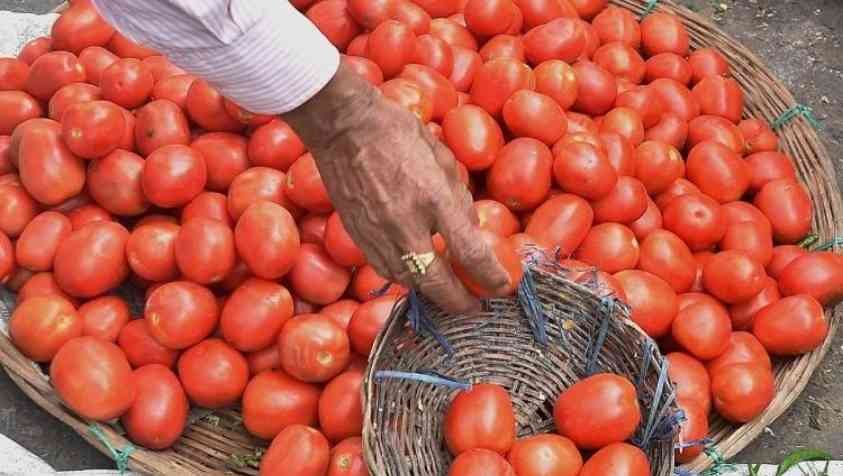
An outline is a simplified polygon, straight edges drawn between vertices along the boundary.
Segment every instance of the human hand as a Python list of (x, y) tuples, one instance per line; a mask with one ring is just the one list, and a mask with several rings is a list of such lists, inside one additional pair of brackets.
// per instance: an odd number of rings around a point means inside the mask
[(300, 136), (313, 155), (332, 202), (348, 232), (378, 273), (386, 278), (416, 288), (448, 312), (464, 312), (478, 309), (479, 303), (457, 279), (446, 260), (437, 255), (423, 276), (413, 276), (401, 257), (409, 253), (423, 254), (433, 251), (432, 236), (437, 231), (445, 238), (451, 256), (484, 288), (504, 292), (510, 283), (507, 275), (486, 244), (477, 238), (477, 218), (469, 190), (459, 179), (455, 159), (450, 150), (430, 135), (426, 128), (414, 115), (383, 97), (377, 89), (351, 71), (341, 67), (331, 83), (306, 104), (283, 117)]

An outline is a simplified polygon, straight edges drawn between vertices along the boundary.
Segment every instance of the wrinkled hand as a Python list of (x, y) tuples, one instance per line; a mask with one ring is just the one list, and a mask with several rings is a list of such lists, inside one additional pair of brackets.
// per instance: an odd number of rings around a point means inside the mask
[(297, 132), (313, 154), (331, 199), (347, 230), (377, 272), (386, 278), (416, 288), (446, 310), (456, 313), (477, 310), (479, 303), (455, 276), (446, 260), (438, 256), (423, 276), (412, 276), (401, 257), (410, 252), (421, 254), (434, 250), (431, 240), (433, 233), (440, 232), (448, 245), (450, 254), (486, 289), (496, 290), (507, 287), (508, 277), (486, 244), (477, 238), (477, 218), (469, 190), (459, 179), (455, 160), (450, 150), (430, 135), (425, 126), (411, 113), (382, 97), (378, 90), (342, 66), (334, 79), (308, 103), (284, 117)]

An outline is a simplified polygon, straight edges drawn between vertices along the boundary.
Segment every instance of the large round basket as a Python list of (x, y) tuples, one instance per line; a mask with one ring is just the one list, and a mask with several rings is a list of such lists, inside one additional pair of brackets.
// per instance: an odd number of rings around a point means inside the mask
[[(0, 331), (0, 361), (12, 380), (38, 405), (69, 426), (102, 452), (140, 473), (174, 475), (201, 475), (230, 473), (257, 474), (257, 465), (266, 443), (249, 436), (244, 429), (236, 409), (211, 412), (194, 412), (191, 422), (182, 439), (169, 451), (152, 451), (133, 447), (117, 428), (107, 425), (92, 424), (69, 412), (59, 401), (42, 369), (19, 353), (4, 334)], [(730, 64), (733, 76), (738, 80), (745, 94), (746, 111), (751, 115), (772, 122), (797, 104), (792, 95), (758, 57), (731, 38), (711, 22), (669, 0), (663, 0), (656, 5), (656, 10), (676, 13), (687, 26), (693, 48), (716, 47), (724, 54)], [(843, 216), (843, 202), (836, 184), (832, 163), (816, 132), (805, 119), (798, 117), (778, 130), (781, 148), (792, 157), (801, 178), (808, 188), (815, 206), (814, 232), (824, 241), (841, 234), (839, 217)], [(792, 404), (803, 390), (828, 350), (838, 326), (841, 307), (828, 310), (832, 330), (823, 345), (812, 353), (776, 364), (777, 395), (764, 414), (748, 424), (736, 427), (715, 416), (711, 426), (712, 445), (726, 458), (733, 456), (743, 449)], [(609, 0), (614, 4), (627, 8), (637, 14), (643, 14), (651, 2), (644, 0)], [(690, 471), (701, 471), (713, 463), (704, 455), (687, 466)], [(0, 303), (0, 317), (11, 310)]]

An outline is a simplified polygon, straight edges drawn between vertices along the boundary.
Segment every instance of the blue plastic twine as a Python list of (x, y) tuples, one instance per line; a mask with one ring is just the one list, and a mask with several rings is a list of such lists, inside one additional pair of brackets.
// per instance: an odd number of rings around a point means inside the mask
[(118, 470), (121, 474), (127, 471), (129, 459), (131, 455), (136, 449), (132, 444), (127, 444), (123, 449), (116, 449), (112, 444), (100, 427), (96, 424), (91, 424), (88, 428), (89, 432), (99, 440), (106, 448), (115, 462)]
[(425, 308), (423, 303), (414, 289), (410, 289), (407, 298), (408, 307), (407, 312), (407, 318), (413, 330), (419, 334), (427, 334), (433, 337), (444, 350), (449, 357), (453, 356), (454, 352), (453, 348), (445, 337), (440, 333), (431, 319), (427, 317)]
[(408, 372), (384, 370), (375, 373), (375, 380), (395, 379), (400, 380), (408, 380), (435, 385), (443, 386), (454, 389), (465, 390), (471, 389), (471, 384), (465, 381), (450, 378), (435, 372)]
[(547, 319), (541, 305), (538, 300), (535, 289), (535, 284), (533, 274), (529, 267), (525, 267), (522, 280), (519, 284), (517, 294), (519, 303), (526, 316), (535, 340), (542, 346), (546, 346), (548, 341), (546, 327), (547, 323)]
[(585, 375), (591, 375), (596, 371), (595, 367), (597, 362), (598, 357), (605, 343), (608, 333), (610, 321), (617, 301), (612, 297), (605, 297), (600, 300), (598, 308), (598, 313), (600, 317), (600, 327), (597, 336), (589, 344), (587, 351), (587, 356), (585, 370)]

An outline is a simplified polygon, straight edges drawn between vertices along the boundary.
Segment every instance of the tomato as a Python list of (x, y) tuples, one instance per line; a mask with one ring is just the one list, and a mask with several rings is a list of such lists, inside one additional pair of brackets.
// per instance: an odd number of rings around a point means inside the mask
[(126, 244), (126, 254), (129, 265), (134, 273), (144, 279), (155, 282), (164, 282), (176, 279), (179, 274), (175, 254), (175, 244), (180, 228), (177, 224), (169, 223), (151, 223), (135, 228)]
[(809, 252), (800, 246), (794, 245), (782, 245), (773, 247), (772, 258), (766, 268), (768, 275), (774, 279), (778, 280), (785, 268), (797, 258), (798, 258), (807, 254)]
[(525, 232), (536, 239), (553, 247), (559, 247), (561, 256), (568, 256), (577, 248), (587, 235), (593, 223), (594, 214), (587, 202), (581, 198), (571, 194), (562, 194), (551, 198), (537, 208), (526, 227)]
[(612, 5), (606, 8), (595, 16), (592, 22), (596, 33), (600, 40), (601, 44), (606, 44), (614, 42), (620, 42), (634, 49), (638, 49), (641, 41), (641, 30), (637, 20), (630, 10)]
[(159, 364), (171, 368), (175, 365), (179, 355), (178, 351), (169, 349), (163, 346), (150, 335), (147, 322), (143, 319), (136, 319), (128, 322), (120, 331), (117, 342), (125, 354), (132, 367), (137, 368), (153, 364)]
[(348, 325), (347, 332), (354, 351), (362, 355), (367, 356), (370, 354), (376, 338), (387, 322), (395, 305), (399, 298), (395, 295), (388, 294), (362, 303), (355, 311)]
[(280, 171), (265, 167), (252, 167), (236, 177), (229, 188), (228, 195), (228, 212), (234, 220), (238, 220), (245, 210), (255, 203), (263, 201), (273, 202), (282, 206), (292, 214), (298, 212), (297, 207), (291, 203), (284, 193), (284, 189), (286, 181), (286, 175)]
[(721, 369), (734, 364), (756, 364), (768, 370), (772, 370), (772, 365), (770, 357), (766, 350), (757, 338), (751, 332), (733, 332), (730, 337), (728, 349), (721, 356), (707, 363), (707, 368), (710, 375), (713, 375)]
[(710, 302), (702, 302), (681, 308), (672, 323), (672, 338), (689, 353), (700, 360), (711, 360), (724, 353), (728, 345), (728, 339), (732, 331), (730, 316), (725, 307), (718, 303)]
[(249, 371), (246, 359), (238, 352), (220, 339), (212, 338), (200, 342), (183, 353), (178, 360), (178, 373), (184, 389), (191, 401), (196, 405), (213, 409), (229, 406), (239, 401), (248, 383)]
[(22, 186), (11, 184), (0, 184), (0, 230), (10, 238), (14, 238), (21, 234), (25, 227), (38, 213), (38, 205)]
[(618, 107), (609, 111), (601, 121), (600, 126), (601, 133), (615, 133), (619, 134), (628, 140), (632, 146), (637, 147), (643, 141), (645, 133), (642, 121), (640, 115), (634, 109), (623, 107)]
[(347, 8), (347, 2), (344, 0), (320, 0), (307, 10), (307, 17), (322, 33), (325, 37), (339, 49), (344, 50), (353, 38), (361, 32), (359, 27), (350, 14)]
[(747, 153), (753, 153), (765, 151), (776, 151), (778, 148), (778, 137), (772, 130), (765, 120), (750, 118), (740, 122), (738, 126), (742, 133), (746, 141), (746, 148)]
[(28, 120), (40, 117), (43, 113), (43, 109), (36, 99), (24, 92), (20, 91), (0, 91), (0, 107), (5, 112), (0, 119), (0, 134), (5, 135), (9, 135), (22, 123)]
[(303, 244), (294, 260), (289, 272), (289, 282), (296, 294), (311, 302), (324, 305), (336, 301), (345, 291), (351, 279), (351, 275), (349, 271), (333, 261), (322, 247), (311, 244)]
[(333, 208), (316, 164), (315, 160), (311, 154), (307, 153), (294, 162), (287, 173), (284, 194), (295, 204), (312, 212), (323, 213), (331, 212)]
[(658, 12), (647, 16), (642, 20), (640, 25), (642, 46), (645, 53), (651, 56), (661, 53), (668, 52), (674, 53), (680, 56), (687, 56), (689, 49), (689, 36), (687, 30), (676, 15)]
[(378, 25), (370, 34), (366, 49), (366, 57), (378, 65), (382, 71), (385, 78), (392, 78), (398, 75), (405, 65), (410, 64), (414, 59), (416, 37), (412, 29), (403, 23), (393, 20), (387, 20)]
[(426, 123), (432, 119), (433, 111), (433, 101), (431, 95), (425, 91), (416, 83), (410, 80), (402, 78), (396, 78), (381, 84), (380, 89), (384, 97), (391, 100), (414, 114), (421, 122)]
[(599, 143), (599, 138), (595, 137), (599, 134), (599, 124), (588, 115), (567, 110), (566, 115), (568, 119), (568, 135), (574, 135), (583, 134), (590, 137), (596, 141), (595, 143)]
[[(343, 55), (341, 58), (341, 63), (368, 81), (375, 86), (380, 86), (384, 81), (383, 73), (378, 65), (367, 58), (359, 56), (349, 56)], [(434, 58), (425, 58), (425, 65), (428, 62), (432, 63), (435, 61), (445, 61), (440, 57)], [(452, 67), (453, 65), (453, 56), (449, 56), (451, 63), (447, 63)], [(421, 46), (417, 44), (417, 54), (421, 54), (420, 51)], [(441, 67), (441, 64), (433, 63), (437, 65), (432, 67)], [(365, 45), (363, 45), (364, 51), (360, 53), (365, 55)], [(429, 52), (424, 53), (432, 55), (436, 53)], [(349, 47), (349, 55), (352, 51)], [(418, 57), (416, 61), (421, 61)], [(429, 35), (424, 35), (431, 38)], [(437, 39), (433, 40), (442, 41)], [(450, 48), (446, 45), (443, 46)]]
[(473, 51), (477, 51), (478, 47), (477, 41), (465, 26), (446, 18), (436, 18), (431, 21), (430, 26), (430, 34), (441, 39), (453, 47), (462, 47)]
[(157, 450), (169, 448), (179, 439), (187, 423), (189, 404), (187, 397), (177, 377), (168, 367), (158, 364), (151, 364), (133, 371), (133, 378), (137, 387), (137, 395), (132, 405), (121, 418), (121, 422), (131, 440), (148, 448)]
[(470, 389), (461, 391), (451, 402), (444, 417), (444, 433), (447, 446), (452, 454), (457, 455), (469, 450), (481, 448), (502, 454), (506, 454), (514, 444), (516, 435), (516, 422), (511, 400), (507, 390), (497, 384), (475, 384)]
[(363, 426), (363, 411), (361, 395), (361, 390), (364, 374), (359, 370), (349, 370), (333, 378), (325, 387), (319, 399), (319, 425), (324, 435), (332, 442), (338, 442), (347, 438), (361, 435)]
[(84, 82), (86, 78), (84, 68), (79, 62), (77, 57), (72, 53), (64, 51), (53, 51), (38, 57), (31, 65), (30, 72), (25, 85), (25, 91), (40, 101), (48, 101), (52, 95), (62, 87), (71, 83)]
[(465, 18), (467, 28), (479, 38), (490, 37), (500, 34), (505, 33), (515, 19), (515, 6), (512, 0), (468, 0), (463, 11)]
[(676, 293), (666, 281), (652, 273), (636, 270), (625, 270), (614, 275), (620, 282), (626, 296), (626, 301), (632, 309), (631, 319), (637, 324), (649, 335), (655, 338), (662, 337), (670, 331), (671, 325), (678, 311), (678, 306)]
[(648, 59), (646, 63), (646, 71), (645, 82), (651, 82), (657, 79), (664, 78), (671, 79), (686, 86), (691, 80), (692, 73), (691, 68), (685, 58), (674, 53), (667, 52), (658, 54)]
[[(14, 262), (15, 258), (18, 265), (33, 271), (47, 271), (52, 269), (54, 259), (57, 249), (62, 241), (72, 232), (71, 222), (63, 215), (56, 212), (48, 211), (42, 213), (35, 217), (27, 224), (16, 243), (14, 253), (11, 250), (11, 244), (9, 244), (9, 255)], [(1, 271), (0, 276), (5, 275)], [(1, 235), (8, 240), (5, 235)]]
[(379, 297), (378, 292), (383, 291), (383, 295), (394, 295), (398, 296), (406, 293), (406, 289), (399, 285), (394, 283), (390, 283), (385, 279), (378, 275), (374, 268), (367, 264), (361, 267), (356, 270), (350, 288), (350, 294), (359, 301), (364, 302), (372, 300)]
[(153, 152), (165, 146), (172, 145), (188, 145), (190, 141), (190, 128), (186, 117), (179, 106), (175, 103), (166, 99), (158, 99), (147, 104), (138, 110), (135, 131), (135, 138), (139, 152), (144, 156), (148, 156)]
[(765, 184), (755, 196), (754, 203), (770, 221), (772, 225), (774, 239), (779, 243), (788, 244), (797, 242), (806, 236), (810, 231), (813, 212), (812, 200), (805, 188), (796, 179), (776, 179)]
[(52, 38), (48, 36), (43, 36), (31, 40), (24, 44), (18, 55), (18, 59), (30, 66), (36, 59), (52, 50)]
[[(277, 345), (274, 341), (273, 344), (261, 350), (245, 354), (249, 365), (251, 375), (255, 376), (267, 370), (276, 370), (280, 368), (280, 351)], [(249, 391), (248, 386), (243, 398)]]
[(168, 100), (178, 105), (180, 109), (185, 110), (188, 96), (189, 90), (196, 78), (195, 76), (187, 74), (182, 74), (164, 78), (157, 81), (152, 91), (150, 98), (152, 100)]
[(753, 259), (744, 251), (731, 250), (718, 253), (706, 264), (703, 273), (703, 283), (707, 291), (722, 301), (733, 304), (749, 300), (763, 289), (766, 283), (766, 274), (762, 265)]
[(15, 309), (9, 321), (9, 335), (15, 346), (28, 358), (38, 362), (50, 362), (62, 346), (73, 338), (80, 337), (83, 331), (83, 320), (72, 304), (61, 296), (53, 295), (52, 296), (32, 297), (21, 302)]
[[(708, 410), (698, 403), (691, 401), (678, 402), (679, 409), (685, 414), (685, 421), (680, 424), (680, 441), (687, 443), (700, 442), (708, 436), (709, 431)], [(688, 447), (677, 449), (675, 453), (677, 462), (684, 463), (688, 463), (692, 461), (704, 451), (704, 444), (698, 443)]]
[(743, 222), (752, 222), (762, 227), (768, 234), (772, 234), (772, 226), (768, 218), (756, 207), (750, 203), (741, 201), (737, 201), (725, 204), (721, 208), (728, 226)]
[(118, 32), (115, 32), (108, 45), (109, 49), (118, 56), (122, 58), (135, 58), (140, 59), (159, 54), (159, 53), (152, 49), (138, 44), (130, 40)]
[(331, 451), (331, 459), (327, 474), (326, 476), (369, 476), (368, 468), (363, 455), (362, 439), (359, 437), (351, 437), (337, 444)]
[(511, 464), (498, 453), (482, 448), (471, 448), (458, 455), (451, 464), (448, 472), (448, 476), (516, 476)]
[(118, 60), (101, 72), (100, 85), (102, 92), (103, 98), (128, 109), (134, 109), (145, 103), (153, 89), (155, 80), (150, 71), (146, 69), (140, 61), (132, 58)]
[(226, 341), (242, 352), (251, 352), (265, 348), (275, 341), (283, 326), (293, 315), (293, 302), (292, 297), (285, 287), (273, 282), (254, 278), (250, 278), (233, 291), (223, 307), (220, 322), (220, 328)]
[(615, 107), (626, 107), (635, 110), (639, 115), (645, 128), (649, 129), (658, 124), (662, 117), (662, 106), (655, 93), (649, 88), (645, 87), (626, 91), (617, 95), (615, 103)]
[(679, 149), (684, 148), (689, 130), (689, 126), (687, 122), (675, 114), (668, 112), (662, 116), (660, 121), (654, 126), (648, 129), (645, 133), (645, 139), (665, 142)]
[(765, 229), (764, 225), (750, 221), (729, 225), (726, 232), (720, 243), (720, 250), (739, 250), (745, 252), (753, 259), (765, 267), (771, 262), (773, 254), (773, 246), (772, 237), (769, 231)]
[(797, 180), (795, 168), (790, 158), (783, 153), (772, 151), (761, 151), (745, 157), (751, 171), (752, 178), (750, 186), (750, 191), (757, 192), (765, 185), (773, 180), (784, 179)]
[(130, 318), (128, 305), (124, 300), (116, 296), (105, 296), (87, 302), (80, 307), (78, 311), (83, 323), (83, 335), (97, 337), (111, 342), (115, 342), (123, 327), (129, 322)]
[(179, 269), (186, 278), (200, 284), (208, 284), (218, 282), (225, 278), (234, 267), (236, 256), (234, 233), (229, 226), (220, 221), (206, 218), (196, 218), (183, 224), (174, 243), (175, 256)]
[(282, 431), (292, 425), (314, 425), (317, 421), (317, 413), (320, 391), (317, 386), (298, 381), (280, 371), (266, 371), (258, 374), (249, 382), (243, 395), (242, 408), (244, 425), (250, 433), (260, 438), (270, 440)]
[(524, 43), (521, 36), (517, 36), (500, 34), (493, 37), (488, 41), (484, 45), (480, 50), (479, 53), (484, 62), (499, 58), (509, 58), (524, 62), (526, 61), (526, 57)]
[(280, 119), (273, 119), (270, 123), (260, 126), (252, 135), (248, 143), (247, 153), (249, 161), (252, 165), (275, 168), (284, 171), (288, 170), (294, 161), (305, 153), (306, 149), (298, 135), (291, 129), (287, 123)]
[(655, 95), (661, 103), (665, 112), (673, 113), (681, 119), (685, 121), (689, 121), (700, 115), (700, 107), (694, 94), (684, 85), (672, 79), (662, 78), (651, 82), (648, 88), (653, 91)]
[(710, 378), (706, 367), (697, 359), (688, 354), (680, 352), (673, 352), (665, 356), (668, 366), (669, 377), (674, 386), (679, 404), (685, 404), (690, 403), (701, 406), (706, 416), (711, 408)]
[(152, 55), (142, 59), (143, 66), (151, 72), (155, 80), (156, 84), (159, 82), (175, 76), (181, 76), (186, 75), (186, 71), (172, 64), (165, 56), (159, 55)]
[(709, 115), (702, 115), (695, 118), (689, 122), (688, 145), (691, 148), (704, 141), (714, 141), (726, 146), (739, 155), (743, 155), (746, 146), (743, 135), (738, 127), (727, 119), (719, 116)]
[(101, 99), (101, 93), (99, 87), (85, 83), (72, 83), (62, 87), (53, 95), (49, 101), (48, 110), (48, 116), (55, 121), (61, 121), (64, 113), (69, 107), (76, 104), (85, 103)]
[(591, 204), (594, 211), (594, 216), (597, 223), (611, 222), (626, 223), (632, 223), (641, 217), (647, 209), (648, 198), (646, 189), (640, 181), (631, 177), (622, 176), (618, 178), (614, 188), (606, 195)]
[(299, 476), (322, 476), (326, 474), (330, 460), (330, 448), (328, 440), (317, 430), (303, 425), (296, 424), (288, 427), (281, 431), (273, 440), (267, 451), (263, 456), (260, 463), (260, 476), (272, 476), (287, 473)]
[(388, 19), (397, 2), (394, 0), (349, 0), (347, 6), (349, 14), (356, 23), (370, 30), (375, 28)]
[(514, 294), (523, 276), (523, 267), (520, 256), (512, 243), (507, 239), (492, 231), (481, 229), (477, 239), (484, 241), (508, 276), (509, 282), (504, 288), (495, 290), (486, 288), (477, 282), (474, 274), (463, 267), (461, 263), (452, 260), (451, 264), (454, 272), (470, 292), (481, 299), (496, 297), (510, 296)]
[[(78, 300), (61, 290), (55, 280), (53, 273), (45, 272), (33, 274), (21, 277), (24, 281), (19, 287), (18, 291), (17, 302), (21, 303), (33, 297), (54, 296), (59, 296), (77, 306)], [(4, 283), (7, 287), (12, 288), (12, 280), (16, 276), (12, 276), (8, 283)]]
[(567, 120), (563, 110), (553, 99), (548, 96), (528, 90), (521, 90), (514, 93), (504, 105), (503, 110), (503, 117), (508, 128), (517, 137), (530, 137), (541, 141), (548, 145), (552, 145), (564, 135), (567, 129)]
[(814, 252), (793, 259), (781, 272), (779, 276), (779, 286), (783, 296), (805, 294), (813, 297), (825, 305), (834, 305), (843, 298), (843, 258), (831, 252)]
[(12, 276), (16, 272), (15, 257), (15, 246), (4, 233), (0, 232), (0, 282), (6, 285), (6, 280)]
[(18, 156), (18, 165), (21, 181), (27, 192), (34, 198), (43, 204), (52, 205), (59, 204), (81, 192), (85, 182), (85, 174), (83, 162), (69, 150), (56, 127), (27, 129), (20, 140), (20, 146)]
[(366, 263), (366, 259), (364, 254), (354, 242), (346, 230), (339, 215), (335, 211), (327, 221), (324, 237), (325, 249), (331, 257), (336, 263), (347, 267), (360, 266)]
[(616, 186), (619, 181), (617, 174), (603, 151), (599, 148), (584, 142), (577, 142), (561, 148), (556, 155), (553, 168), (555, 178), (558, 185), (564, 190), (590, 200), (598, 200), (608, 196)]
[(535, 75), (528, 65), (511, 58), (498, 58), (483, 64), (475, 75), (471, 90), (471, 99), (472, 103), (484, 109), (490, 114), (497, 117), (501, 115), (504, 105), (513, 93), (521, 89), (535, 89)]
[(290, 320), (284, 325), (278, 338), (282, 368), (290, 375), (301, 381), (313, 383), (327, 382), (343, 371), (347, 367), (350, 357), (350, 344), (349, 339), (344, 330), (328, 317), (315, 314), (305, 314), (297, 316)]
[(693, 284), (696, 274), (696, 264), (689, 248), (677, 235), (666, 230), (655, 230), (649, 234), (641, 244), (641, 252), (639, 268), (654, 274), (664, 280), (678, 293), (687, 292)]
[(606, 154), (607, 159), (615, 170), (618, 176), (635, 176), (635, 151), (630, 141), (620, 134), (613, 132), (601, 132), (599, 136), (599, 142)]
[(582, 455), (570, 439), (558, 435), (548, 434), (542, 434), (523, 438), (516, 441), (508, 455), (508, 460), (518, 476), (545, 476), (549, 475), (562, 476), (577, 476), (583, 464)]
[(94, 297), (118, 286), (128, 276), (128, 266), (125, 255), (125, 249), (129, 234), (125, 228), (115, 222), (96, 222), (74, 231), (63, 240), (57, 250), (54, 262), (55, 278), (60, 287), (69, 294), (79, 297)]
[(702, 48), (694, 51), (688, 56), (688, 62), (692, 70), (692, 82), (697, 83), (704, 78), (708, 76), (729, 76), (729, 66), (723, 55), (715, 48)]
[(151, 293), (147, 300), (145, 311), (145, 318), (148, 325), (148, 331), (156, 340), (167, 348), (179, 350), (187, 348), (199, 343), (213, 332), (217, 325), (219, 314), (219, 308), (216, 300), (210, 290), (195, 283), (184, 281), (174, 281), (161, 286)]
[(712, 373), (712, 390), (714, 405), (716, 409), (726, 420), (737, 423), (745, 423), (751, 421), (765, 410), (774, 397), (776, 391), (774, 377), (770, 370), (759, 364), (747, 363), (749, 364), (735, 364), (723, 367)]
[(743, 93), (737, 81), (731, 78), (725, 78), (721, 76), (714, 75), (708, 76), (700, 80), (693, 89), (693, 94), (700, 106), (701, 113), (715, 115), (723, 117), (731, 121), (736, 124), (740, 121), (743, 111), (744, 102)]
[(8, 174), (12, 174), (16, 169), (11, 160), (11, 137), (0, 135), (0, 177)]
[(320, 245), (324, 245), (324, 238), (327, 226), (329, 215), (317, 214), (308, 214), (299, 221), (298, 226), (301, 243), (310, 243)]
[(560, 434), (569, 438), (581, 449), (598, 449), (613, 443), (621, 442), (632, 436), (641, 420), (641, 411), (638, 403), (636, 389), (626, 378), (613, 374), (604, 373), (594, 375), (579, 381), (562, 393), (556, 401), (554, 408), (554, 418), (557, 430)]
[(563, 17), (535, 27), (529, 30), (523, 37), (526, 56), (529, 62), (534, 65), (551, 60), (561, 60), (572, 64), (583, 52), (586, 46), (586, 37), (580, 24), (576, 18), (569, 18)]
[(610, 474), (614, 476), (645, 476), (650, 475), (650, 465), (648, 457), (638, 448), (626, 443), (616, 443), (606, 446), (595, 453), (584, 464), (579, 476), (604, 476)]
[(665, 229), (673, 232), (688, 244), (689, 248), (693, 251), (699, 251), (704, 250), (719, 242), (726, 233), (726, 222), (721, 207), (717, 202), (705, 195), (691, 193), (676, 197), (667, 204), (663, 210), (664, 222)]
[(300, 238), (293, 218), (288, 211), (278, 204), (264, 201), (252, 205), (240, 216), (235, 229), (235, 241), (240, 257), (249, 267), (256, 276), (268, 279), (276, 279), (287, 274), (293, 266), (300, 247)]
[(492, 200), (479, 200), (473, 203), (475, 211), (479, 220), (479, 228), (490, 231), (504, 238), (508, 237), (520, 231), (520, 223), (517, 218), (506, 206), (499, 202)]
[(222, 95), (205, 81), (197, 78), (190, 86), (185, 104), (188, 115), (194, 122), (207, 131), (224, 132), (236, 132), (242, 129), (244, 125), (228, 114), (225, 108), (224, 99)]
[(483, 60), (479, 54), (474, 50), (462, 46), (450, 45), (453, 55), (453, 66), (450, 74), (449, 79), (458, 92), (464, 92), (468, 91), (473, 81), (477, 71), (482, 67)]
[(247, 155), (247, 140), (240, 135), (223, 132), (202, 134), (189, 146), (199, 152), (205, 160), (207, 168), (207, 189), (217, 191), (226, 191), (235, 177), (250, 167)]
[(148, 156), (143, 170), (142, 183), (144, 192), (150, 202), (162, 208), (171, 208), (185, 205), (198, 195), (203, 189), (207, 181), (207, 168), (203, 156), (197, 151), (187, 146), (181, 145), (168, 145), (159, 148)]
[(503, 134), (497, 122), (484, 110), (477, 106), (471, 105), (465, 105), (452, 110), (446, 115), (442, 124), (445, 143), (451, 148), (457, 160), (464, 164), (471, 171), (483, 170), (489, 167), (495, 162), (496, 156), (504, 144)]
[(593, 60), (597, 64), (614, 75), (619, 79), (625, 79), (635, 84), (640, 84), (644, 78), (647, 67), (643, 59), (637, 51), (631, 47), (621, 42), (613, 42), (605, 44), (594, 53)]
[(575, 8), (566, 0), (562, 1), (546, 0), (516, 0), (516, 4), (520, 9), (523, 15), (524, 28), (528, 30), (538, 26), (546, 24), (561, 17), (577, 18), (577, 13)]
[(578, 89), (576, 75), (572, 67), (560, 60), (550, 60), (542, 63), (537, 66), (534, 72), (536, 84), (535, 91), (550, 97), (556, 101), (562, 109), (566, 110), (572, 106), (576, 101)]
[(624, 225), (613, 223), (602, 223), (592, 228), (575, 253), (575, 257), (584, 262), (595, 266), (601, 270), (611, 274), (624, 270), (636, 268), (639, 258), (639, 245), (632, 231)]
[(609, 111), (614, 104), (617, 94), (617, 86), (615, 77), (609, 72), (596, 63), (585, 61), (579, 61), (573, 67), (577, 82), (577, 99), (573, 106), (576, 111), (594, 116), (601, 115)]
[(85, 48), (91, 46), (102, 46), (107, 44), (111, 39), (115, 31), (98, 13), (94, 5), (90, 2), (76, 2), (63, 12), (52, 26), (51, 35), (53, 42), (53, 48), (57, 50), (65, 50), (77, 54)]
[(661, 212), (656, 204), (652, 200), (648, 200), (647, 210), (645, 212), (640, 218), (628, 225), (630, 229), (638, 240), (642, 242), (653, 233), (662, 229), (663, 221)]
[(360, 305), (360, 303), (352, 299), (343, 299), (323, 307), (319, 312), (319, 314), (329, 317), (337, 324), (344, 329), (347, 329), (351, 319), (354, 313)]
[(685, 175), (685, 164), (679, 151), (671, 145), (658, 141), (648, 140), (640, 144), (635, 151), (635, 175), (642, 183), (650, 195), (657, 195), (665, 191), (677, 180)]
[(777, 282), (773, 278), (768, 278), (764, 288), (755, 296), (748, 301), (730, 306), (730, 313), (732, 321), (732, 328), (738, 330), (743, 330), (751, 328), (755, 318), (759, 311), (780, 300), (781, 297)]
[(433, 107), (432, 112), (432, 118), (435, 120), (442, 120), (447, 112), (456, 107), (458, 102), (457, 91), (447, 78), (434, 69), (428, 66), (411, 64), (405, 66), (401, 71), (399, 77), (414, 82), (425, 94), (431, 98)]
[(515, 211), (525, 211), (533, 209), (544, 201), (550, 189), (553, 159), (547, 146), (534, 139), (526, 138), (521, 138), (512, 141), (501, 149), (487, 175), (487, 190), (492, 197)]
[(108, 211), (117, 215), (132, 216), (141, 214), (147, 210), (149, 206), (142, 188), (142, 176), (145, 163), (141, 157), (131, 152), (118, 149), (100, 159), (91, 161), (88, 168), (88, 190), (94, 200)]

